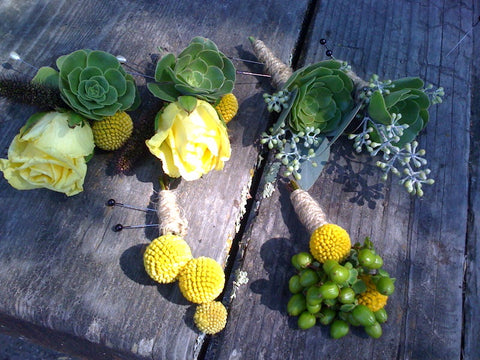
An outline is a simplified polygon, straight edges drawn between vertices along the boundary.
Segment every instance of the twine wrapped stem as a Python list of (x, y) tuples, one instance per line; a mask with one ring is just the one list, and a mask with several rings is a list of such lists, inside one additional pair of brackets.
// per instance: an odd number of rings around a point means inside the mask
[(280, 89), (283, 85), (290, 77), (293, 73), (291, 68), (276, 57), (270, 49), (260, 40), (255, 39), (250, 37), (250, 41), (251, 41), (254, 52), (258, 59), (265, 64), (265, 71), (271, 75), (272, 85), (276, 88)]
[(319, 227), (328, 223), (329, 222), (325, 213), (320, 206), (317, 201), (315, 201), (307, 191), (297, 188), (291, 193), (290, 197), (294, 208), (301, 222), (306, 228), (309, 234), (311, 234)]
[(177, 202), (175, 193), (171, 190), (161, 190), (159, 194), (158, 210), (159, 224), (160, 231), (163, 235), (172, 234), (179, 236), (183, 238), (186, 236), (187, 232), (188, 223), (181, 210)]

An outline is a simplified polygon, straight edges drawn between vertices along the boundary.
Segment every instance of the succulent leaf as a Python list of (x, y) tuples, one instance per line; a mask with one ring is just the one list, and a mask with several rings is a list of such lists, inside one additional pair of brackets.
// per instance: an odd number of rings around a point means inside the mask
[(155, 74), (156, 83), (149, 84), (148, 88), (154, 96), (166, 101), (172, 102), (182, 95), (196, 96), (200, 99), (213, 103), (220, 98), (233, 90), (236, 72), (232, 63), (224, 54), (220, 52), (215, 44), (210, 40), (200, 37), (195, 37), (185, 49), (179, 54), (177, 58), (172, 54), (165, 55), (157, 64)]
[[(57, 65), (59, 69), (59, 87), (62, 98), (73, 110), (89, 119), (100, 120), (106, 116), (112, 116), (119, 111), (132, 110), (138, 106), (140, 101), (133, 77), (125, 72), (116, 58), (111, 54), (97, 50), (93, 51), (88, 49), (76, 51), (68, 55), (62, 56), (57, 59)], [(42, 71), (38, 77), (44, 76)]]

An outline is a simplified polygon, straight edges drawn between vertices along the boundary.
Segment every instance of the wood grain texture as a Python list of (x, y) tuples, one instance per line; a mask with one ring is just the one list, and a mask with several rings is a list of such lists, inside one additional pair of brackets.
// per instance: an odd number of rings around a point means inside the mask
[[(248, 273), (249, 285), (239, 288), (231, 305), (230, 320), (225, 330), (210, 349), (211, 359), (303, 359), (314, 358), (337, 359), (460, 359), (462, 350), (464, 257), (469, 187), (469, 172), (471, 85), (475, 80), (472, 70), (473, 53), (471, 38), (464, 42), (450, 56), (446, 56), (475, 20), (473, 2), (399, 1), (320, 1), (302, 60), (307, 64), (324, 59), (325, 49), (317, 41), (327, 37), (329, 46), (336, 58), (347, 60), (359, 75), (365, 78), (376, 72), (382, 78), (418, 76), (435, 85), (444, 87), (446, 95), (443, 104), (433, 107), (429, 124), (418, 140), (424, 149), (436, 183), (426, 188), (422, 199), (410, 197), (396, 179), (380, 182), (381, 173), (368, 154), (354, 154), (351, 143), (344, 137), (333, 146), (329, 163), (310, 192), (324, 208), (331, 220), (347, 229), (354, 241), (361, 241), (369, 235), (386, 262), (384, 268), (397, 278), (396, 289), (387, 306), (389, 317), (381, 340), (370, 339), (360, 329), (354, 329), (349, 336), (335, 341), (330, 338), (326, 328), (317, 326), (307, 331), (298, 331), (296, 319), (286, 316), (286, 304), (288, 300), (288, 279), (294, 273), (289, 260), (294, 253), (308, 249), (308, 235), (297, 220), (284, 187), (280, 184), (272, 197), (265, 199), (257, 197), (258, 215), (253, 218), (243, 240), (243, 265), (239, 268)], [(470, 233), (470, 250), (474, 250), (470, 271), (473, 283), (469, 289), (470, 316), (477, 314), (473, 308), (478, 302), (477, 253), (475, 235)], [(478, 358), (477, 340), (476, 325), (471, 324), (467, 335), (471, 359)]]
[[(47, 190), (18, 191), (10, 187), (3, 178), (0, 182), (0, 288), (0, 323), (7, 328), (61, 350), (92, 358), (190, 359), (196, 356), (203, 341), (192, 321), (194, 307), (181, 297), (177, 285), (156, 286), (145, 274), (142, 264), (142, 247), (159, 234), (156, 230), (114, 233), (111, 229), (116, 223), (129, 224), (156, 223), (156, 216), (119, 208), (106, 208), (105, 201), (110, 198), (137, 206), (155, 206), (161, 163), (150, 156), (141, 163), (132, 176), (108, 175), (105, 166), (111, 154), (99, 153), (89, 163), (84, 192), (71, 198)], [(273, 46), (282, 58), (288, 59), (297, 39), (306, 7), (306, 0), (288, 4), (279, 0), (234, 2), (200, 1), (68, 1), (62, 0), (10, 2), (0, 3), (0, 53), (5, 61), (10, 51), (15, 50), (26, 60), (38, 66), (53, 65), (56, 57), (81, 48), (99, 49), (124, 56), (138, 70), (152, 75), (159, 47), (177, 54), (195, 36), (206, 36), (214, 41), (225, 54), (237, 57), (251, 56), (247, 36), (252, 35), (275, 40)], [(186, 238), (195, 256), (209, 256), (224, 264), (243, 212), (258, 153), (254, 141), (265, 128), (267, 117), (257, 79), (239, 75), (235, 91), (240, 103), (239, 116), (228, 125), (232, 146), (232, 158), (221, 172), (212, 173), (193, 183), (182, 182), (178, 187), (179, 201), (189, 220), (189, 234)], [(6, 156), (9, 143), (34, 109), (0, 100), (2, 110), (0, 148), (2, 157)], [(144, 100), (140, 115), (160, 106), (145, 90), (143, 78), (137, 78)], [(16, 62), (11, 70), (5, 65), (1, 72), (17, 71), (32, 77), (35, 70)], [(248, 70), (241, 62), (237, 68)]]
[[(466, 251), (465, 302), (464, 313), (463, 317), (464, 323), (464, 342), (463, 355), (465, 360), (472, 360), (480, 357), (480, 350), (478, 345), (480, 342), (480, 325), (478, 320), (480, 316), (480, 245), (479, 241), (480, 237), (480, 126), (480, 64), (476, 61), (472, 61), (472, 83), (471, 132), (471, 141), (469, 165), (470, 167), (468, 229)], [(472, 43), (473, 51), (473, 59), (477, 59), (480, 55), (478, 38), (480, 32), (477, 25), (468, 41)], [(474, 8), (473, 14), (478, 14), (480, 10), (480, 4), (477, 2)], [(468, 32), (468, 23), (466, 28)]]

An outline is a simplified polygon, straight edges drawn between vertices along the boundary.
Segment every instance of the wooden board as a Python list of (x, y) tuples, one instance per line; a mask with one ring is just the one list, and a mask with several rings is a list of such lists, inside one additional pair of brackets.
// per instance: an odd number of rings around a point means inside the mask
[[(200, 350), (203, 339), (192, 323), (193, 306), (183, 299), (176, 285), (156, 286), (143, 271), (141, 252), (144, 245), (157, 236), (157, 230), (112, 232), (111, 227), (117, 223), (130, 224), (155, 223), (158, 219), (140, 212), (105, 206), (106, 199), (112, 198), (124, 203), (143, 207), (156, 205), (160, 162), (149, 155), (130, 176), (110, 175), (105, 171), (110, 154), (100, 153), (89, 163), (84, 192), (71, 198), (47, 190), (18, 191), (10, 187), (3, 178), (0, 182), (0, 289), (0, 322), (6, 330), (18, 333), (60, 350), (92, 358), (129, 358), (182, 359), (195, 357)], [(26, 60), (38, 66), (53, 65), (57, 57), (81, 48), (101, 49), (126, 58), (137, 70), (152, 75), (159, 47), (177, 54), (195, 36), (204, 36), (214, 40), (223, 52), (234, 57), (251, 56), (247, 36), (252, 35), (273, 40), (271, 45), (283, 59), (288, 59), (299, 35), (308, 1), (289, 3), (277, 0), (232, 2), (204, 1), (164, 1), (155, 3), (144, 1), (30, 1), (2, 2), (0, 6), (0, 53), (5, 61), (10, 51), (16, 51)], [(232, 158), (221, 172), (212, 173), (193, 183), (182, 182), (178, 187), (179, 201), (189, 220), (188, 241), (195, 256), (210, 256), (224, 265), (243, 213), (258, 154), (255, 141), (266, 126), (267, 117), (257, 79), (239, 75), (235, 91), (240, 103), (239, 116), (228, 126), (232, 145)], [(1, 100), (0, 146), (2, 158), (6, 156), (9, 143), (34, 109)], [(145, 103), (136, 116), (154, 114), (161, 105), (144, 89), (145, 81), (140, 76), (137, 80)], [(1, 73), (21, 73), (32, 77), (35, 70), (16, 62), (11, 71), (5, 62)], [(243, 64), (236, 62), (240, 69), (251, 70)]]
[[(471, 98), (472, 103), (471, 112), (471, 137), (470, 158), (469, 165), (470, 169), (469, 184), (469, 202), (468, 225), (467, 240), (465, 257), (466, 263), (464, 314), (463, 316), (464, 324), (464, 346), (463, 353), (464, 359), (475, 359), (480, 357), (479, 342), (480, 344), (480, 325), (478, 321), (480, 317), (480, 245), (479, 241), (480, 237), (480, 184), (479, 180), (480, 176), (480, 91), (480, 67), (478, 61), (472, 62), (472, 70), (471, 85), (472, 83)], [(467, 41), (472, 44), (473, 52), (473, 58), (477, 58), (480, 54), (478, 36), (480, 31), (476, 28)], [(480, 5), (477, 1), (475, 5), (473, 14), (477, 14), (480, 10)]]
[[(355, 155), (350, 142), (344, 138), (333, 146), (329, 164), (310, 192), (324, 208), (331, 221), (345, 227), (355, 242), (370, 236), (385, 261), (385, 269), (397, 278), (396, 289), (387, 306), (389, 317), (381, 340), (369, 339), (362, 330), (353, 330), (349, 336), (336, 341), (331, 339), (326, 328), (317, 326), (307, 331), (299, 331), (295, 319), (287, 317), (288, 279), (294, 273), (289, 261), (293, 254), (308, 249), (308, 234), (298, 221), (290, 203), (288, 191), (280, 183), (272, 197), (261, 200), (261, 190), (257, 195), (258, 213), (253, 215), (243, 240), (239, 269), (248, 273), (248, 286), (239, 287), (232, 302), (227, 329), (214, 340), (207, 354), (208, 359), (301, 359), (316, 358), (339, 359), (460, 359), (462, 351), (464, 257), (469, 187), (470, 112), (472, 91), (471, 84), (478, 80), (478, 71), (472, 74), (473, 48), (471, 38), (467, 38), (453, 53), (446, 55), (476, 20), (472, 1), (459, 3), (451, 1), (440, 4), (435, 1), (387, 1), (381, 2), (321, 1), (315, 10), (303, 63), (310, 63), (324, 59), (325, 49), (317, 41), (323, 37), (336, 58), (347, 60), (362, 78), (377, 72), (383, 79), (416, 75), (437, 86), (444, 86), (446, 95), (444, 103), (432, 108), (430, 123), (419, 139), (421, 147), (425, 148), (435, 184), (426, 188), (423, 199), (410, 197), (394, 178), (382, 184), (375, 160), (365, 154)], [(476, 222), (471, 222), (473, 233), (469, 234), (470, 283), (467, 289), (469, 328), (465, 338), (470, 358), (478, 358), (478, 326), (473, 319), (478, 315), (478, 251), (476, 247)], [(471, 201), (477, 211), (478, 206), (474, 192), (479, 187), (472, 182)], [(475, 151), (471, 160), (478, 164), (478, 155)]]

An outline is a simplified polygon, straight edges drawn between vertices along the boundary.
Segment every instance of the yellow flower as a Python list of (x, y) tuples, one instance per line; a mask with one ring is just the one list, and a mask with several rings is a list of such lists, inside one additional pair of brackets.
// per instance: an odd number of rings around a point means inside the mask
[(351, 249), (351, 242), (348, 234), (344, 229), (337, 225), (333, 224), (326, 224), (321, 226), (314, 231), (311, 237), (309, 245), (311, 254), (313, 255), (315, 259), (322, 263), (328, 260), (340, 261), (347, 257)]
[(69, 113), (49, 112), (34, 114), (13, 140), (8, 151), (8, 159), (0, 159), (0, 169), (9, 183), (15, 188), (21, 190), (44, 188), (64, 193), (69, 196), (74, 195), (82, 191), (87, 168), (85, 157), (92, 154), (94, 148), (93, 135), (90, 127), (86, 122), (81, 126), (69, 127), (68, 121), (71, 116), (79, 116)]
[(227, 317), (227, 311), (225, 307), (222, 303), (217, 301), (213, 301), (198, 305), (194, 315), (194, 322), (199, 330), (206, 334), (215, 334), (223, 330), (226, 325)]
[(92, 122), (92, 129), (95, 145), (104, 150), (111, 151), (119, 149), (128, 139), (131, 135), (133, 130), (133, 123), (131, 117), (125, 112), (117, 112), (115, 115), (102, 118), (102, 120)]
[(237, 99), (233, 93), (228, 93), (222, 97), (219, 103), (214, 107), (221, 116), (226, 123), (230, 122), (237, 113), (239, 105)]
[(200, 257), (191, 260), (184, 266), (180, 272), (179, 278), (179, 287), (184, 297), (189, 301), (199, 304), (209, 302), (215, 299), (222, 291), (224, 286), (225, 280), (224, 272), (220, 265), (213, 259), (205, 257)]
[(154, 239), (148, 246), (144, 254), (144, 266), (147, 273), (151, 278), (160, 283), (170, 283), (175, 281), (181, 269), (192, 257), (190, 246), (180, 237), (172, 234), (167, 234)]
[(359, 295), (358, 299), (358, 303), (367, 306), (373, 313), (381, 309), (386, 305), (388, 298), (389, 297), (378, 292), (375, 285), (371, 279), (367, 276), (361, 276), (360, 279), (363, 280), (367, 287), (367, 290)]
[(172, 177), (181, 177), (188, 181), (197, 179), (212, 170), (222, 170), (225, 161), (229, 160), (231, 152), (230, 144), (226, 128), (220, 119), (214, 107), (205, 101), (198, 100), (194, 109), (189, 112), (183, 108), (178, 101), (170, 104), (157, 115), (156, 123), (159, 125), (156, 134), (146, 142), (150, 152), (161, 160), (164, 172)]

